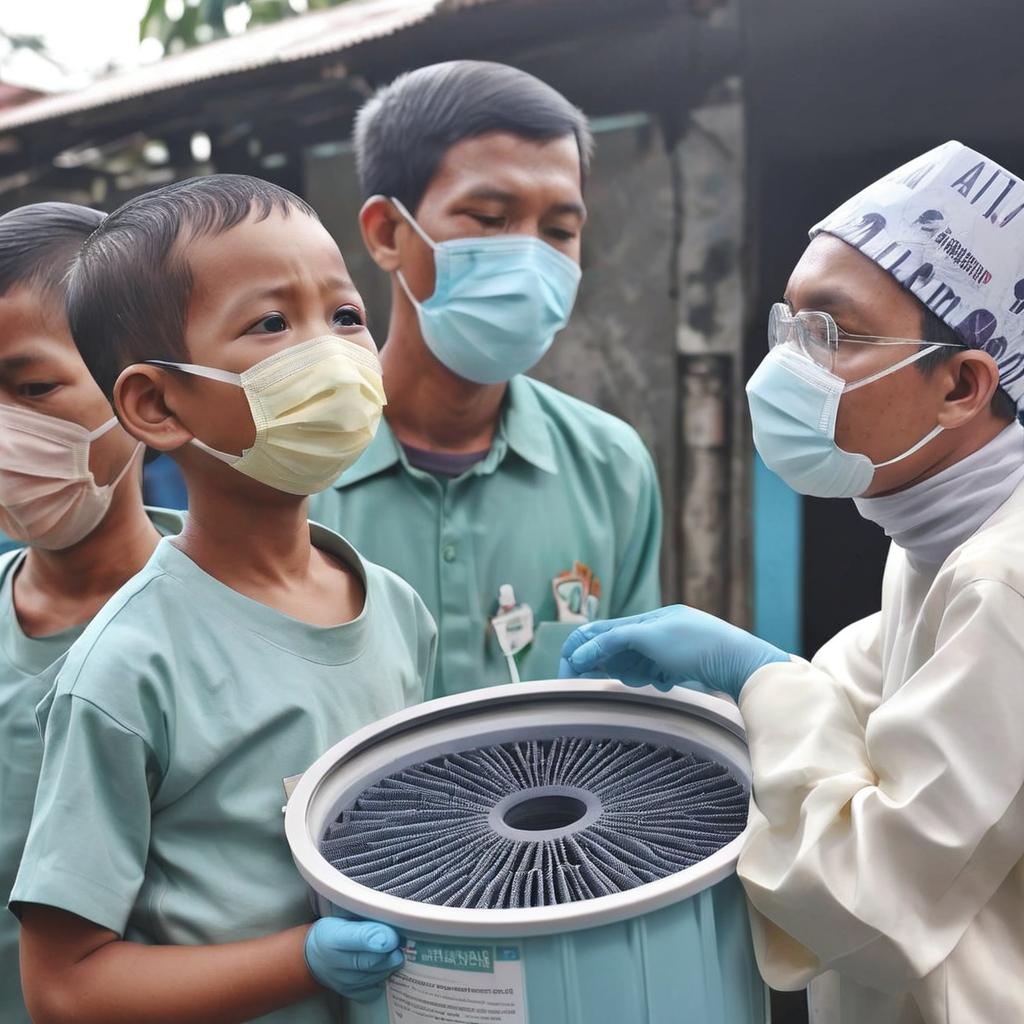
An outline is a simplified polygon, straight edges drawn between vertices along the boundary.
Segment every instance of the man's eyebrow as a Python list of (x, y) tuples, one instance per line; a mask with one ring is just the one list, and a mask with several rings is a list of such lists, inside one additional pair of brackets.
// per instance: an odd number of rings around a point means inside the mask
[(508, 203), (514, 202), (517, 198), (515, 193), (506, 191), (492, 186), (479, 186), (466, 193), (465, 198)]
[[(491, 201), (508, 204), (514, 203), (519, 198), (516, 193), (507, 191), (493, 186), (480, 186), (469, 191), (464, 198), (468, 200), (474, 200)], [(587, 213), (586, 208), (581, 202), (573, 201), (554, 203), (550, 212), (559, 215), (574, 215), (585, 220)]]
[(552, 208), (552, 212), (558, 215), (573, 215), (582, 220), (586, 220), (587, 212), (585, 205), (580, 202), (571, 201), (571, 202), (556, 203)]
[(27, 353), (19, 355), (7, 357), (0, 357), (0, 373), (12, 373), (31, 365), (42, 361), (42, 357), (36, 354)]
[[(848, 310), (852, 304), (851, 296), (840, 288), (823, 286), (817, 289), (811, 289), (804, 297), (800, 309), (811, 311), (817, 310), (830, 312)], [(797, 312), (787, 294), (784, 299), (791, 311)]]

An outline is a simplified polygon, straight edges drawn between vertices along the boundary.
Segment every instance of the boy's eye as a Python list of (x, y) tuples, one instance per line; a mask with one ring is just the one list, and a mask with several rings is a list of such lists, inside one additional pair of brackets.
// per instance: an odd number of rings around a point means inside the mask
[(340, 307), (335, 311), (333, 319), (336, 325), (345, 327), (356, 326), (362, 326), (364, 322), (363, 316), (360, 310), (356, 307), (352, 305), (345, 305)]
[(556, 228), (552, 227), (547, 230), (548, 237), (560, 242), (570, 241), (576, 237), (576, 232), (562, 228)]
[(288, 324), (283, 315), (279, 313), (275, 312), (266, 315), (250, 327), (246, 333), (279, 333), (288, 330)]
[(33, 382), (20, 385), (17, 389), (17, 393), (22, 397), (34, 398), (44, 396), (55, 390), (58, 386), (57, 384), (40, 382)]

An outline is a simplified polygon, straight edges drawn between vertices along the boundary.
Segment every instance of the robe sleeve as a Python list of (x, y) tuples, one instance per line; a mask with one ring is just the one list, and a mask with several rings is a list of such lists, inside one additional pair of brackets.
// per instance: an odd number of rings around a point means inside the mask
[(796, 661), (762, 667), (745, 687), (739, 704), (747, 725), (754, 777), (749, 838), (739, 860), (739, 873), (753, 908), (753, 932), (761, 969), (770, 985), (796, 989), (830, 968), (877, 989), (897, 992), (931, 971), (946, 958), (1024, 852), (1024, 597), (1004, 583), (979, 579), (963, 587), (948, 604), (937, 634), (934, 655), (883, 702), (880, 672), (871, 681), (882, 621), (843, 633), (811, 663)]

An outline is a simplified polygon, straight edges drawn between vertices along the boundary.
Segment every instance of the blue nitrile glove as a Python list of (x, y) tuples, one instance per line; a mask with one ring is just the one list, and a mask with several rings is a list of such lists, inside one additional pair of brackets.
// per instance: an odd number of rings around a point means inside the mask
[(563, 646), (559, 675), (563, 678), (596, 676), (616, 678), (631, 686), (653, 685), (662, 692), (681, 685), (705, 692), (722, 691), (737, 699), (747, 679), (763, 665), (790, 660), (789, 656), (772, 645), (732, 625), (706, 613), (682, 605), (675, 605), (631, 617), (588, 623), (572, 633)]
[(310, 972), (319, 983), (349, 999), (362, 1003), (370, 1002), (382, 994), (384, 981), (403, 965), (404, 957), (399, 947), (400, 937), (392, 927), (372, 921), (355, 921), (333, 917), (320, 918), (309, 930), (305, 940), (305, 959)]

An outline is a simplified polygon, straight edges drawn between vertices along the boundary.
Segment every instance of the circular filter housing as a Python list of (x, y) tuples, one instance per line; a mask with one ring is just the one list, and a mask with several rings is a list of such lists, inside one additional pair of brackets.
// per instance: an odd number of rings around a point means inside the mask
[[(422, 942), (517, 941), (528, 988), (529, 1022), (609, 1019), (613, 1009), (632, 1022), (670, 1020), (683, 999), (704, 1023), (764, 1020), (764, 991), (754, 963), (745, 905), (734, 871), (746, 823), (750, 770), (741, 717), (728, 701), (695, 692), (628, 688), (614, 681), (564, 680), (486, 688), (421, 704), (366, 727), (330, 749), (305, 772), (288, 802), (286, 834), (298, 869), (311, 887), (319, 913), (377, 919)], [(388, 1021), (387, 1011), (351, 1008), (360, 1022)]]
[[(590, 927), (677, 902), (732, 873), (739, 852), (749, 790), (749, 761), (739, 712), (722, 699), (682, 690), (662, 694), (605, 681), (560, 681), (495, 687), (424, 703), (366, 727), (327, 751), (302, 777), (287, 806), (285, 831), (299, 870), (319, 896), (352, 913), (405, 927), (467, 936), (495, 932), (515, 936)], [(545, 873), (529, 896), (525, 883), (494, 884), (509, 871)], [(528, 860), (540, 848), (550, 851), (549, 870)], [(576, 883), (569, 876), (579, 864), (591, 869)]]

